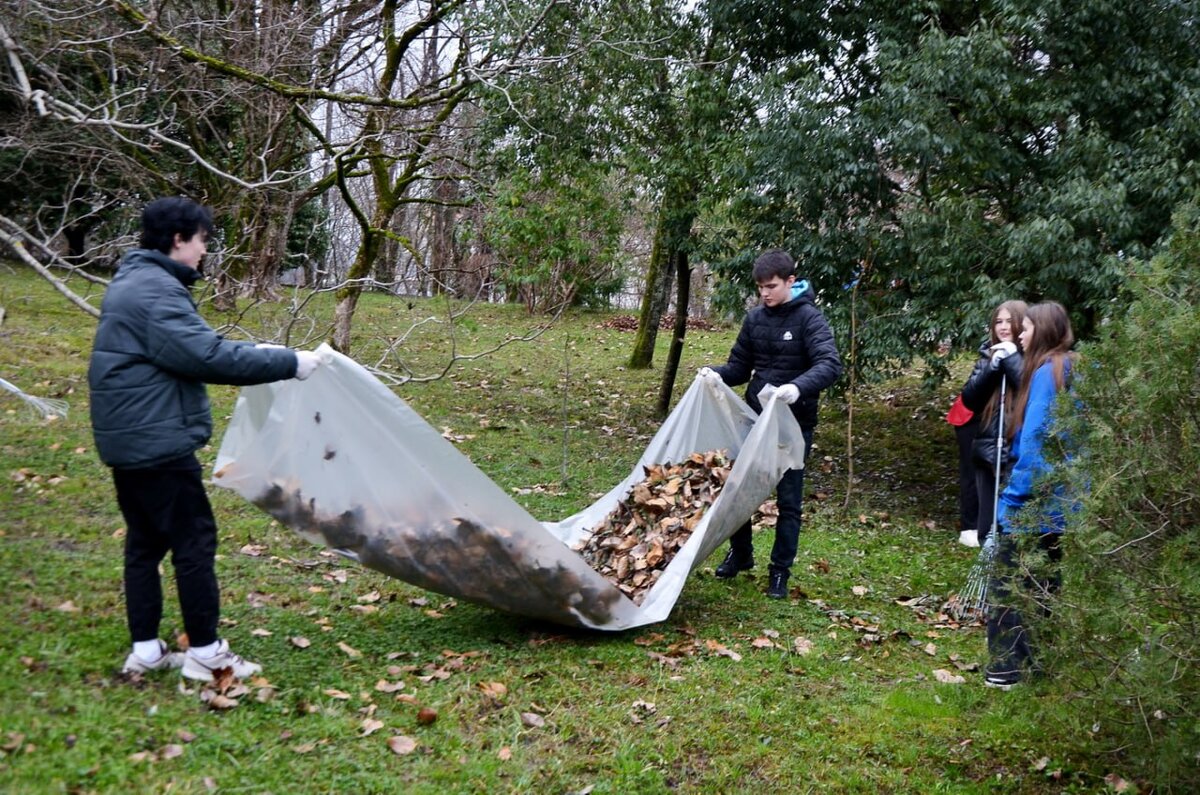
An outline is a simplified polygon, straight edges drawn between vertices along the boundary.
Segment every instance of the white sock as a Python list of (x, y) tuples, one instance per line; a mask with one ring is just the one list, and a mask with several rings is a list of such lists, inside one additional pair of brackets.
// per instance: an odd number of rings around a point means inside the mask
[(148, 662), (154, 662), (160, 659), (164, 653), (160, 639), (152, 639), (154, 640), (138, 641), (133, 643), (133, 653), (142, 660)]
[(199, 647), (193, 646), (189, 648), (189, 653), (196, 657), (203, 658), (210, 658), (214, 656), (219, 652), (220, 642), (219, 640), (205, 646)]

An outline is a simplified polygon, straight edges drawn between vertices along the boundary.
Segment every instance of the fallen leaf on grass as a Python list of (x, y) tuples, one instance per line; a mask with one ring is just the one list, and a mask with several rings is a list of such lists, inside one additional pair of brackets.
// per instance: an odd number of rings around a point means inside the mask
[(812, 641), (804, 637), (796, 637), (793, 642), (793, 648), (796, 653), (803, 656), (811, 653), (814, 649), (814, 645)]
[(648, 646), (666, 639), (664, 635), (660, 633), (655, 632), (647, 635), (634, 639), (634, 644), (640, 646)]
[(935, 679), (939, 682), (947, 684), (962, 684), (966, 681), (964, 677), (944, 669), (935, 669), (933, 672)]
[(385, 679), (381, 679), (376, 682), (374, 689), (379, 692), (388, 693), (398, 692), (404, 689), (404, 683), (399, 681), (397, 682), (389, 682)]
[(209, 690), (203, 690), (200, 695), (201, 699), (211, 710), (220, 711), (231, 709), (239, 705), (237, 700), (216, 692)]
[(741, 660), (742, 656), (736, 652), (728, 648), (716, 641), (711, 639), (704, 642), (707, 648), (711, 652), (715, 654), (728, 657), (736, 662)]
[(299, 636), (290, 638), (290, 642), (296, 647), (302, 649), (307, 648), (311, 646), (311, 641), (305, 637)]
[(382, 597), (379, 591), (374, 591), (359, 597), (356, 599), (361, 604), (372, 604), (379, 601)]
[(852, 593), (856, 596), (862, 597), (868, 594), (870, 589), (865, 586), (857, 585), (852, 587)]
[(417, 746), (416, 740), (408, 736), (399, 735), (388, 738), (387, 744), (391, 751), (397, 755), (406, 755), (410, 754), (416, 750)]
[(344, 642), (340, 641), (337, 644), (338, 648), (344, 652), (349, 658), (361, 658), (363, 653), (355, 649)]
[(654, 651), (650, 651), (646, 653), (650, 659), (674, 669), (680, 665), (680, 659), (666, 655)]
[(418, 712), (416, 717), (417, 721), (420, 725), (430, 725), (436, 721), (438, 717), (438, 713), (435, 709), (428, 707), (423, 707)]
[(165, 760), (176, 758), (183, 755), (184, 751), (183, 746), (176, 744), (170, 744), (160, 749), (160, 758)]
[(323, 691), (323, 694), (332, 698), (339, 700), (349, 700), (352, 696), (347, 692), (331, 688)]
[(68, 600), (58, 605), (55, 609), (60, 612), (71, 613), (76, 613), (80, 612), (80, 608), (74, 604), (73, 600)]
[(128, 757), (129, 761), (137, 763), (149, 761), (150, 762), (156, 761), (156, 757), (154, 753), (150, 751), (143, 751), (132, 754)]
[(512, 756), (512, 752), (510, 747), (504, 745), (497, 753), (497, 758), (503, 761), (509, 761)]
[(636, 724), (642, 724), (645, 718), (655, 714), (657, 710), (656, 704), (639, 699), (634, 701), (629, 714), (631, 721)]
[(372, 718), (367, 718), (361, 722), (361, 737), (366, 737), (384, 727), (384, 722), (380, 720)]
[(1114, 773), (1110, 773), (1104, 777), (1105, 783), (1114, 791), (1120, 793), (1130, 791), (1132, 785), (1120, 776)]
[(936, 656), (937, 652), (937, 646), (932, 643), (928, 643), (923, 647), (923, 651), (930, 656)]
[(543, 728), (545, 725), (545, 721), (543, 717), (535, 713), (529, 712), (521, 712), (520, 718), (523, 725), (530, 728)]
[(252, 629), (250, 634), (261, 637), (270, 637), (273, 633), (269, 630), (261, 628)]
[(186, 730), (181, 729), (177, 733), (177, 738), (184, 743), (191, 743), (197, 739), (197, 735)]
[(507, 691), (507, 687), (503, 684), (498, 682), (482, 682), (478, 684), (479, 689), (487, 696), (494, 699), (499, 699), (506, 695)]

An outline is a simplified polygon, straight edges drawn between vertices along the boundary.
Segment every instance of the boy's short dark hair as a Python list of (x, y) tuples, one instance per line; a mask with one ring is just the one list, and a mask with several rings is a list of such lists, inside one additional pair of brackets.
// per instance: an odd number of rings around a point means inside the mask
[(781, 249), (771, 249), (761, 254), (755, 261), (753, 267), (753, 277), (756, 283), (760, 284), (776, 277), (785, 280), (795, 274), (795, 262), (791, 255)]
[(175, 235), (179, 234), (183, 240), (190, 240), (195, 233), (202, 231), (211, 236), (214, 231), (212, 210), (189, 199), (180, 197), (167, 197), (154, 200), (144, 208), (141, 221), (142, 227), (140, 241), (141, 248), (157, 250), (162, 253), (169, 254), (174, 244)]

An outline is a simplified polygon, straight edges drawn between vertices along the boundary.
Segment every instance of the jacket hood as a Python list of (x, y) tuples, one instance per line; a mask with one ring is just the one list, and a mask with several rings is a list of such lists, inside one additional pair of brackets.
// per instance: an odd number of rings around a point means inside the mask
[(762, 306), (764, 310), (772, 314), (789, 312), (803, 304), (815, 304), (815, 292), (807, 279), (797, 279), (791, 290), (791, 299), (786, 303), (770, 307)]
[(179, 281), (186, 287), (190, 287), (201, 278), (200, 272), (185, 265), (156, 250), (150, 249), (131, 249), (122, 259), (118, 269), (124, 268), (128, 266), (160, 267)]

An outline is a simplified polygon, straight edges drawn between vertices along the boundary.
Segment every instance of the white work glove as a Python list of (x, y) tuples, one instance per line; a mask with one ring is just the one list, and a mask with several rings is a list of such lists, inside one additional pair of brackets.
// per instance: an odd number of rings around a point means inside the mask
[(787, 383), (777, 388), (776, 395), (779, 400), (786, 404), (793, 404), (799, 397), (799, 391), (796, 385), (791, 383)]
[(286, 346), (280, 344), (272, 343), (258, 343), (253, 346), (257, 349), (276, 349), (285, 348)]
[(990, 364), (993, 369), (999, 368), (1001, 361), (1011, 355), (1015, 354), (1018, 350), (1016, 345), (1010, 341), (1003, 341), (991, 347), (991, 357)]
[(715, 383), (719, 383), (723, 381), (720, 375), (716, 371), (709, 367), (705, 366), (698, 369), (698, 376)]
[(310, 351), (299, 351), (295, 351), (297, 359), (297, 369), (294, 377), (298, 380), (305, 380), (310, 376), (321, 363), (321, 358), (317, 353)]

